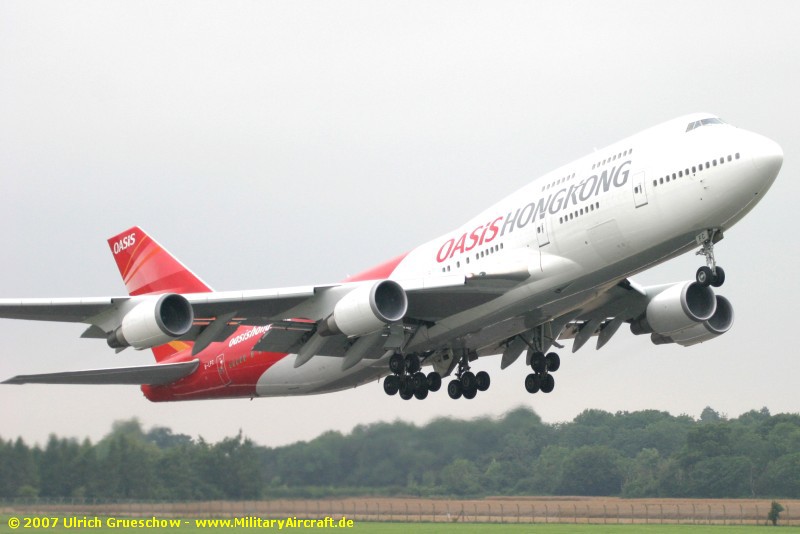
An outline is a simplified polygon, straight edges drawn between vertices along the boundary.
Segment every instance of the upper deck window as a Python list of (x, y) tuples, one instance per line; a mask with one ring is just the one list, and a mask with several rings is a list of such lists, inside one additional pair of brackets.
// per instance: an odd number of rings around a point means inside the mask
[(686, 133), (692, 130), (706, 125), (715, 124), (726, 124), (721, 119), (717, 118), (708, 118), (689, 123), (687, 126)]

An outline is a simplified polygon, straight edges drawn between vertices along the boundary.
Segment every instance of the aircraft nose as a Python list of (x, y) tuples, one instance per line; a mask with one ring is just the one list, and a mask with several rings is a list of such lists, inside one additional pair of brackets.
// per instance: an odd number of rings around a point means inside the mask
[(759, 136), (758, 143), (754, 146), (753, 161), (755, 167), (771, 180), (776, 177), (783, 163), (783, 150), (777, 143), (768, 138)]

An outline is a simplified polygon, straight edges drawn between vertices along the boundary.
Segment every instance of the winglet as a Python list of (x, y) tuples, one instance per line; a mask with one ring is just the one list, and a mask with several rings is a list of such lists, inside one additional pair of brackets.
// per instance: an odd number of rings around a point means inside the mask
[(130, 295), (155, 294), (171, 292), (178, 293), (194, 293), (211, 291), (210, 287), (140, 228), (135, 226), (109, 239), (108, 243), (126, 287)]

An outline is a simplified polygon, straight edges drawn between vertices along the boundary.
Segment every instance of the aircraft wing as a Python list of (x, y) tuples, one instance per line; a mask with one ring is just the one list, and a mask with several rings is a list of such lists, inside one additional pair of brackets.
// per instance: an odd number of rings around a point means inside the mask
[[(180, 339), (194, 340), (205, 330), (216, 322), (213, 335), (207, 334), (203, 345), (224, 339), (225, 333), (230, 333), (230, 325), (261, 325), (292, 318), (302, 318), (318, 321), (331, 315), (337, 303), (347, 294), (362, 286), (376, 284), (375, 280), (369, 281), (258, 290), (194, 293), (182, 294), (191, 306), (194, 319), (194, 327)], [(121, 324), (123, 318), (143, 302), (151, 302), (164, 295), (70, 298), (0, 299), (0, 318), (64, 322), (79, 322), (91, 325), (82, 337), (104, 338)], [(396, 281), (406, 293), (408, 300), (408, 318), (424, 321), (434, 321), (488, 301), (496, 297), (518, 281), (474, 278), (462, 275), (428, 277)]]
[(578, 315), (574, 316), (565, 326), (557, 339), (574, 339), (573, 352), (578, 351), (593, 335), (598, 337), (597, 350), (606, 344), (624, 322), (629, 322), (644, 315), (651, 298), (676, 284), (666, 284), (651, 286), (642, 286), (631, 280), (624, 279), (582, 307)]
[(0, 299), (0, 318), (4, 318), (61, 322), (84, 322), (88, 319), (99, 314), (110, 307), (116, 301), (126, 300), (130, 297), (99, 297), (97, 298), (79, 298), (75, 299), (61, 298)]
[(187, 362), (159, 364), (129, 367), (62, 372), (31, 375), (18, 375), (2, 382), (4, 384), (25, 384), (29, 383), (50, 384), (120, 385), (161, 385), (171, 383), (192, 373), (196, 370), (199, 364), (198, 358)]

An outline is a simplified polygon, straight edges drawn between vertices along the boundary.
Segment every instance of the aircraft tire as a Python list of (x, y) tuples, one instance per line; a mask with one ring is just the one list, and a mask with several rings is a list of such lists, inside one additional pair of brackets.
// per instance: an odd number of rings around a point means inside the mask
[(703, 266), (697, 269), (696, 276), (696, 280), (701, 286), (707, 287), (712, 284), (713, 277), (713, 273), (710, 267), (706, 266)]
[(408, 354), (405, 359), (405, 365), (406, 371), (410, 374), (414, 374), (420, 370), (420, 362), (419, 357), (415, 354)]
[(400, 388), (400, 381), (398, 376), (394, 375), (389, 375), (384, 378), (383, 386), (386, 394), (391, 396), (397, 394)]
[(418, 390), (424, 388), (427, 390), (427, 378), (424, 373), (418, 372), (413, 374), (412, 379), (414, 390)]
[(463, 373), (461, 377), (461, 381), (464, 394), (468, 390), (476, 388), (476, 376), (472, 372), (468, 371)]
[(460, 380), (452, 380), (448, 385), (448, 395), (453, 399), (457, 399), (461, 397), (463, 392), (462, 384)]
[(716, 272), (713, 276), (711, 282), (711, 287), (718, 287), (722, 286), (725, 281), (725, 271), (720, 267), (716, 267)]
[(552, 352), (547, 354), (545, 358), (546, 360), (546, 367), (548, 372), (553, 372), (557, 371), (560, 367), (560, 356), (556, 353)]
[(546, 369), (546, 360), (545, 355), (541, 352), (532, 352), (530, 363), (531, 367), (535, 373), (543, 373)]
[(476, 386), (479, 391), (485, 391), (489, 388), (491, 380), (489, 375), (486, 371), (481, 371), (476, 374)]
[(540, 388), (543, 393), (549, 393), (553, 391), (555, 383), (553, 376), (548, 374), (541, 377), (541, 383)]
[(389, 364), (390, 371), (397, 375), (403, 374), (405, 370), (405, 359), (402, 354), (396, 353), (390, 357)]
[(424, 400), (428, 395), (429, 391), (427, 387), (427, 385), (423, 385), (422, 387), (418, 388), (414, 391), (414, 397), (415, 397), (419, 400)]
[(529, 393), (533, 394), (537, 393), (540, 389), (540, 380), (539, 376), (535, 373), (531, 373), (526, 376), (525, 383), (525, 387), (528, 392)]
[(404, 376), (399, 377), (400, 387), (399, 391), (400, 391), (401, 396), (404, 394), (409, 397), (413, 395), (414, 389), (413, 381), (411, 377), (407, 375), (402, 375)]
[(441, 375), (437, 372), (432, 372), (427, 375), (427, 379), (428, 389), (432, 392), (436, 392), (441, 388), (442, 382)]
[(400, 397), (404, 400), (409, 400), (414, 397), (414, 393), (413, 391), (409, 392), (405, 390), (401, 390), (400, 393)]
[(463, 392), (463, 397), (466, 399), (472, 399), (476, 396), (478, 391), (477, 387), (473, 387), (469, 389), (465, 389)]

